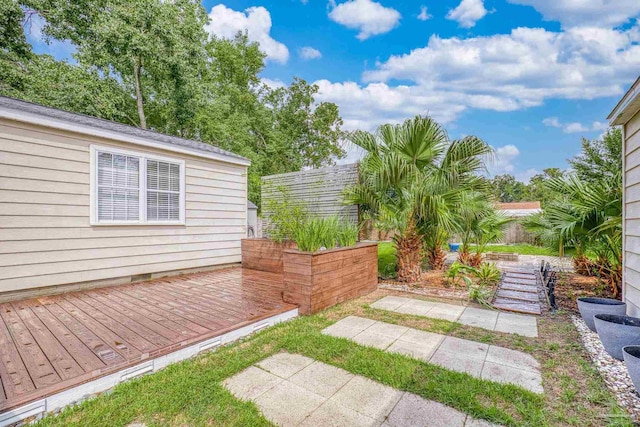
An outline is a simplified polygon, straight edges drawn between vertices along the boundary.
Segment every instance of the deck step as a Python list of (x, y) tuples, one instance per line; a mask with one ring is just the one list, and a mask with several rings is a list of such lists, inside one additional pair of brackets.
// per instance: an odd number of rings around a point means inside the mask
[(540, 300), (537, 293), (515, 291), (502, 289), (498, 291), (497, 296), (499, 298), (512, 299), (520, 301), (531, 302), (536, 303)]
[(503, 310), (510, 311), (527, 314), (531, 314), (540, 315), (541, 311), (539, 303), (531, 303), (519, 301), (511, 299), (501, 298), (495, 298), (493, 305), (494, 307)]
[(536, 293), (536, 295), (538, 291), (537, 286), (531, 285), (521, 284), (509, 283), (505, 283), (503, 282), (500, 287), (500, 289), (501, 289), (524, 292)]

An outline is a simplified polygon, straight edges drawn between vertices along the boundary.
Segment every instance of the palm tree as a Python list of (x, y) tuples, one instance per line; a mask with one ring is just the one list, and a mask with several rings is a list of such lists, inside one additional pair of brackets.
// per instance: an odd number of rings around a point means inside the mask
[(429, 117), (417, 116), (398, 125), (382, 125), (373, 133), (357, 131), (349, 136), (350, 141), (368, 152), (359, 165), (359, 183), (346, 191), (345, 198), (348, 203), (359, 204), (364, 218), (373, 220), (376, 227), (384, 231), (393, 231), (398, 260), (398, 279), (402, 281), (417, 281), (421, 274), (421, 261), (424, 255), (431, 256), (440, 249), (446, 241), (446, 236), (457, 228), (456, 211), (460, 205), (462, 193), (478, 188), (482, 180), (476, 177), (475, 173), (484, 167), (484, 157), (492, 152), (491, 148), (478, 138), (470, 137), (450, 142), (444, 127)]
[[(621, 170), (616, 173), (591, 182), (586, 182), (574, 175), (553, 179), (546, 184), (548, 189), (561, 195), (560, 199), (549, 204), (542, 213), (528, 219), (523, 223), (526, 229), (538, 236), (545, 243), (555, 243), (559, 241), (572, 245), (577, 249), (574, 264), (577, 272), (585, 274), (597, 274), (608, 282), (614, 295), (619, 296), (621, 276), (622, 216), (622, 185)], [(587, 249), (595, 255), (596, 262), (592, 263), (586, 256)]]

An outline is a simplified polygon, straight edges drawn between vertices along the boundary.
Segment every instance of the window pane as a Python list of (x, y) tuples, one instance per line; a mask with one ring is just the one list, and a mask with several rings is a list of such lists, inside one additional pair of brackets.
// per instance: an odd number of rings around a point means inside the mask
[(147, 220), (151, 221), (154, 220), (158, 220), (158, 210), (157, 205), (158, 201), (157, 196), (158, 192), (147, 191)]
[(112, 155), (109, 153), (104, 153), (100, 152), (98, 155), (98, 185), (112, 186), (113, 171), (112, 166)]
[(154, 190), (158, 190), (158, 162), (156, 161), (147, 160), (147, 189)]
[(170, 167), (170, 190), (172, 191), (179, 192), (180, 190), (180, 166), (175, 164), (171, 164)]
[(164, 191), (169, 191), (169, 164), (164, 162), (159, 162), (159, 172), (158, 170), (159, 184), (158, 189)]
[(158, 193), (158, 220), (169, 220), (169, 204), (168, 193)]
[(127, 204), (127, 220), (137, 220), (139, 215), (139, 190), (127, 190), (126, 194)]
[(180, 220), (180, 205), (179, 200), (180, 202), (179, 194), (169, 194), (169, 218), (176, 221)]
[(113, 209), (112, 190), (108, 188), (98, 188), (98, 220), (112, 220), (113, 213)]
[(139, 219), (139, 178), (140, 158), (118, 154), (98, 152), (98, 190), (97, 200), (98, 220), (111, 221), (134, 221)]

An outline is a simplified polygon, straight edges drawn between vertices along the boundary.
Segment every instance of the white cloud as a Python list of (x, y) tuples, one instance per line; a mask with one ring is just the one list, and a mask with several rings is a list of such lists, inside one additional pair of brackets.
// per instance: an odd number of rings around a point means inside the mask
[(264, 77), (260, 79), (262, 83), (272, 89), (276, 89), (288, 86), (282, 81), (283, 80), (264, 78)]
[(516, 146), (512, 144), (510, 144), (500, 147), (494, 148), (495, 156), (493, 161), (488, 162), (488, 168), (491, 175), (511, 174), (515, 169), (514, 161), (519, 156), (520, 152)]
[(448, 19), (457, 21), (460, 27), (469, 28), (475, 26), (476, 22), (484, 17), (488, 12), (484, 6), (483, 0), (462, 0), (460, 4), (454, 9), (449, 12), (446, 17)]
[(289, 52), (287, 48), (284, 44), (273, 39), (270, 34), (272, 23), (269, 11), (263, 7), (251, 7), (242, 12), (236, 11), (221, 4), (212, 8), (209, 14), (210, 21), (206, 27), (208, 32), (222, 38), (232, 38), (240, 31), (247, 31), (249, 39), (260, 44), (260, 48), (267, 56), (267, 60), (282, 63), (286, 63), (289, 57)]
[(573, 133), (581, 133), (598, 131), (602, 131), (608, 129), (608, 124), (604, 122), (595, 121), (589, 126), (578, 122), (564, 123), (560, 122), (557, 117), (551, 117), (543, 119), (542, 123), (546, 126), (562, 129), (563, 132), (568, 134)]
[(636, 17), (640, 14), (640, 1), (636, 0), (508, 0), (510, 3), (522, 5), (531, 6), (541, 13), (546, 20), (561, 22), (563, 26), (600, 26), (610, 28), (614, 26), (628, 22), (631, 18)]
[(540, 173), (537, 169), (533, 168), (529, 168), (531, 169), (528, 169), (523, 172), (516, 172), (514, 175), (516, 179), (516, 180), (520, 181), (524, 183), (528, 183), (532, 177)]
[(640, 27), (637, 23), (634, 27), (624, 30), (593, 28), (572, 28), (563, 32), (554, 32), (539, 28), (515, 28), (511, 33), (462, 39), (458, 38), (441, 38), (435, 35), (430, 38), (426, 47), (416, 49), (407, 54), (391, 57), (385, 62), (377, 63), (375, 69), (364, 73), (363, 78), (364, 82), (388, 82), (394, 80), (410, 81), (425, 90), (452, 93), (452, 103), (461, 98), (454, 95), (464, 94), (462, 99), (469, 100), (465, 107), (482, 108), (500, 111), (509, 111), (540, 105), (548, 98), (573, 99), (588, 99), (620, 95), (635, 78), (640, 67)]
[(418, 20), (425, 21), (430, 19), (431, 17), (432, 19), (432, 15), (429, 14), (426, 6), (421, 6), (419, 15), (417, 17)]
[(398, 25), (402, 15), (396, 10), (371, 0), (350, 0), (337, 5), (334, 4), (329, 14), (329, 18), (333, 21), (352, 29), (356, 29), (360, 31), (356, 37), (360, 40), (364, 40), (372, 36), (389, 32)]
[(301, 58), (306, 60), (313, 59), (317, 59), (322, 57), (322, 55), (320, 51), (312, 47), (307, 46), (301, 48), (298, 53)]

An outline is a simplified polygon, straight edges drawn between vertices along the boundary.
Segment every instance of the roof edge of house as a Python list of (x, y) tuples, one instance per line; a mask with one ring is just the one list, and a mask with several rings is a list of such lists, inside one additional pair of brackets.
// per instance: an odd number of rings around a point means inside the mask
[(612, 126), (617, 125), (623, 125), (626, 123), (640, 111), (640, 75), (623, 96), (608, 116), (607, 119)]
[(44, 126), (133, 144), (153, 148), (234, 164), (245, 166), (249, 166), (251, 162), (246, 158), (206, 143), (165, 134), (151, 130), (147, 130), (100, 118), (45, 106), (34, 103), (4, 96), (0, 96), (0, 118)]

